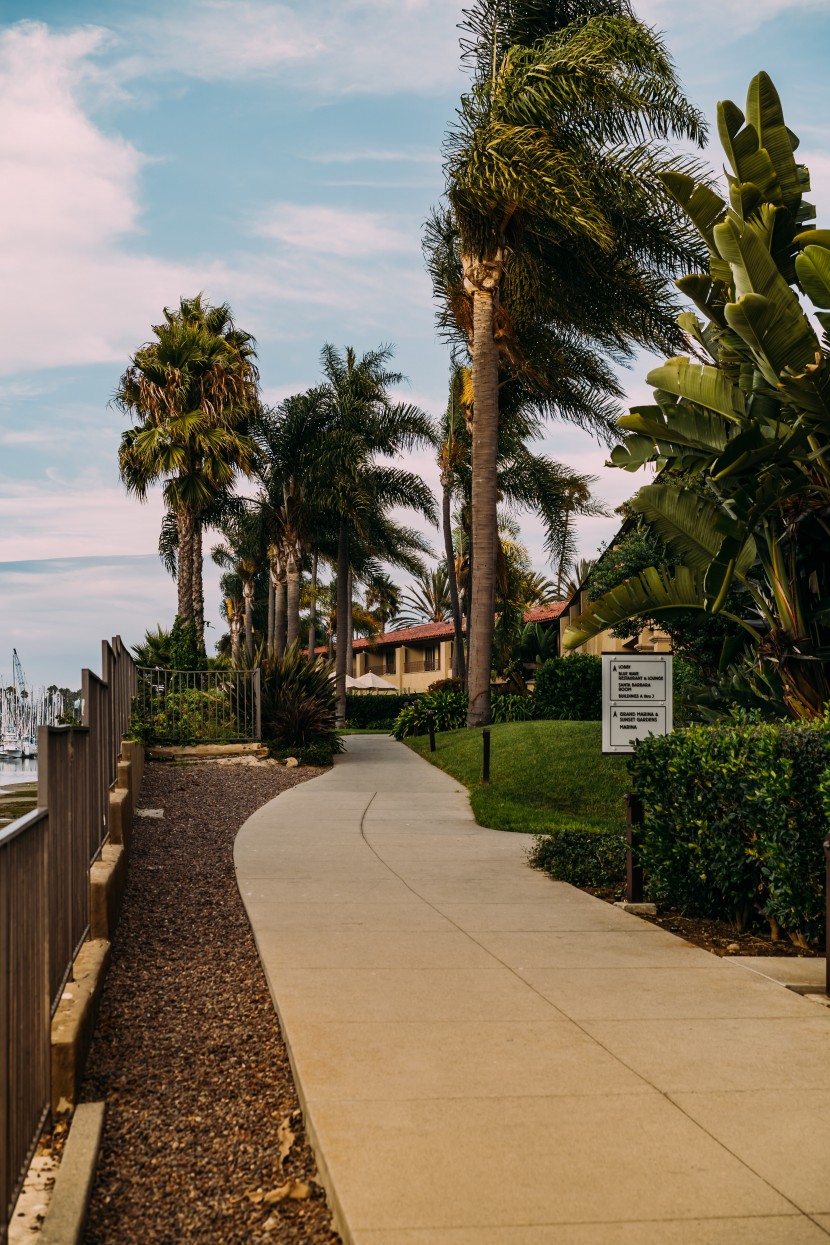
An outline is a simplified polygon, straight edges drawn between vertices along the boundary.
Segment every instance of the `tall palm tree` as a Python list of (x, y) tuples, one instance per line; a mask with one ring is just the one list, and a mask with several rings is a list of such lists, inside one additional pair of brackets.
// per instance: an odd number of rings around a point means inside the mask
[[(542, 522), (546, 555), (556, 566), (573, 553), (573, 517), (605, 515), (605, 508), (590, 495), (595, 477), (582, 475), (542, 454), (534, 453), (529, 444), (541, 434), (541, 420), (526, 396), (515, 389), (504, 398), (499, 422), (497, 452), (497, 501), (505, 509), (504, 520), (508, 528), (521, 510), (529, 512)], [(472, 479), (474, 411), (470, 370), (462, 367), (455, 369), (451, 385), (450, 402), (442, 423), (439, 459), (444, 494), (445, 538), (453, 552), (453, 570), (460, 583), (468, 611), (475, 577), (472, 553)], [(447, 512), (449, 501), (458, 502), (457, 523), (460, 541), (457, 553)], [(494, 578), (504, 574), (503, 539), (497, 531)], [(461, 646), (460, 608), (454, 650)]]
[(327, 431), (319, 450), (321, 485), (319, 499), (324, 510), (337, 518), (337, 628), (336, 673), (338, 722), (345, 721), (345, 682), (350, 655), (347, 618), (351, 615), (350, 579), (355, 560), (368, 555), (388, 560), (388, 553), (395, 553), (394, 538), (419, 538), (396, 525), (387, 514), (394, 507), (412, 508), (434, 523), (437, 517), (432, 492), (416, 474), (388, 463), (403, 454), (436, 441), (430, 418), (415, 405), (393, 402), (390, 390), (405, 379), (389, 369), (392, 349), (385, 345), (358, 358), (351, 346), (341, 353), (328, 343), (322, 350), (322, 364), (325, 380), (322, 389)]
[[(312, 550), (317, 551), (331, 535), (332, 518), (324, 514), (319, 495), (320, 471), (320, 443), (326, 432), (326, 413), (319, 388), (287, 398), (276, 410), (265, 413), (261, 421), (257, 436), (261, 449), (259, 474), (263, 487), (258, 500), (271, 531), (273, 581), (279, 594), (285, 584), (286, 634), (285, 643), (289, 646), (300, 637), (300, 584), (303, 561)], [(281, 636), (275, 647), (281, 652)]]
[(385, 631), (388, 623), (395, 618), (400, 609), (402, 595), (400, 587), (391, 579), (389, 575), (381, 571), (377, 571), (370, 574), (367, 579), (365, 595), (366, 607), (377, 619), (381, 632)]
[(424, 623), (436, 623), (448, 621), (452, 618), (452, 604), (446, 563), (442, 562), (433, 570), (419, 575), (413, 584), (401, 595), (401, 607), (395, 622), (395, 629), (402, 629)]
[[(250, 510), (226, 522), (221, 530), (226, 539), (211, 550), (213, 562), (237, 578), (241, 586), (243, 604), (245, 640), (248, 662), (252, 665), (254, 656), (254, 636), (253, 613), (256, 579), (263, 563), (263, 537), (260, 514), (255, 510)], [(229, 610), (229, 619), (232, 623), (238, 610), (232, 614)]]
[(160, 481), (166, 507), (176, 518), (178, 614), (186, 622), (194, 622), (200, 646), (203, 650), (202, 531), (204, 515), (219, 498), (230, 493), (237, 474), (251, 474), (256, 448), (249, 434), (259, 406), (255, 342), (251, 335), (237, 329), (227, 303), (214, 308), (199, 295), (191, 299), (182, 298), (177, 309), (164, 308), (164, 322), (153, 327), (155, 339), (136, 351), (116, 390), (113, 402), (136, 422), (122, 434), (119, 450), (119, 473), (128, 490), (144, 501), (151, 486)]
[(634, 20), (627, 0), (476, 0), (465, 13), (463, 48), (474, 77), (445, 148), (448, 209), (433, 218), (426, 245), (446, 324), (463, 343), (471, 358), (474, 407), (472, 468), (473, 566), (469, 660), (470, 726), (488, 722), (496, 557), (497, 470), (501, 373), (511, 377), (544, 407), (607, 432), (611, 398), (619, 397), (619, 386), (597, 355), (597, 347), (623, 357), (634, 343), (649, 345), (677, 339), (667, 278), (697, 254), (656, 176), (663, 156), (653, 141), (671, 135), (697, 140), (703, 135), (702, 117), (683, 98), (670, 60), (656, 34)]

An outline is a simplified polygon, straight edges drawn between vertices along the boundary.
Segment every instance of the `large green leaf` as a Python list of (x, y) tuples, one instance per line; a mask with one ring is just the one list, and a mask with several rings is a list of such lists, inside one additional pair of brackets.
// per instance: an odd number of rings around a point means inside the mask
[(678, 357), (670, 360), (647, 375), (648, 383), (655, 388), (669, 392), (705, 408), (718, 412), (733, 421), (740, 422), (745, 416), (746, 399), (740, 389), (730, 381), (724, 372), (713, 366), (700, 364), (685, 357)]
[(618, 426), (626, 430), (650, 437), (655, 441), (697, 451), (703, 455), (719, 455), (728, 443), (727, 432), (729, 425), (725, 423), (723, 417), (707, 409), (685, 403), (677, 404), (665, 418), (653, 414), (654, 407), (632, 408), (630, 415), (619, 417)]
[(678, 279), (675, 283), (678, 289), (691, 300), (708, 320), (722, 328), (725, 324), (723, 309), (726, 302), (730, 301), (730, 292), (728, 283), (731, 279), (731, 268), (720, 260), (726, 270), (723, 279), (713, 280), (710, 276), (702, 274), (691, 274)]
[(830, 248), (830, 229), (817, 229), (811, 228), (797, 235), (794, 239), (794, 243), (797, 247), (804, 248), (810, 245), (814, 245), (826, 248)]
[(747, 120), (756, 132), (760, 145), (767, 152), (780, 186), (785, 204), (794, 211), (801, 199), (801, 186), (793, 153), (797, 143), (785, 123), (779, 95), (768, 74), (762, 71), (753, 78), (748, 89), (746, 114)]
[(820, 347), (814, 331), (798, 305), (798, 316), (783, 315), (774, 301), (759, 294), (747, 294), (736, 303), (727, 305), (725, 312), (727, 322), (751, 350), (759, 369), (770, 384), (776, 387), (784, 371), (800, 373), (814, 362)]
[(646, 615), (653, 615), (667, 610), (704, 609), (703, 576), (684, 565), (678, 565), (670, 572), (663, 568), (651, 567), (612, 589), (590, 605), (564, 633), (563, 646), (569, 649), (579, 647), (589, 639), (624, 622)]
[(806, 294), (818, 308), (830, 308), (830, 251), (822, 246), (808, 245), (796, 258), (795, 262), (798, 279)]
[[(686, 489), (657, 484), (643, 487), (630, 502), (631, 509), (645, 517), (683, 563), (693, 570), (705, 573), (720, 553), (725, 537), (725, 528), (733, 528), (733, 534), (742, 535), (735, 520), (708, 498)], [(742, 552), (737, 560), (735, 574), (742, 580), (756, 559), (755, 543), (751, 536), (742, 536)]]
[(724, 200), (705, 184), (698, 183), (689, 175), (675, 171), (665, 171), (658, 176), (669, 193), (684, 210), (709, 247), (711, 259), (711, 274), (714, 279), (729, 280), (729, 272), (717, 251), (713, 236), (713, 226), (723, 219), (727, 206)]
[(745, 116), (731, 100), (718, 103), (718, 129), (720, 138), (738, 182), (755, 183), (765, 200), (781, 204), (783, 197), (774, 166), (768, 153), (760, 144), (758, 134), (753, 124), (745, 124)]

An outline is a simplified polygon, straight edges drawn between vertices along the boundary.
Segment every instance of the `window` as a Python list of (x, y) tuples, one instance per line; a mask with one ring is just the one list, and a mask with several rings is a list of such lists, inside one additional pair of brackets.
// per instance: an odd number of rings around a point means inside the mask
[(386, 674), (395, 674), (396, 670), (396, 650), (394, 647), (390, 647), (385, 650), (385, 665), (384, 669)]
[(436, 670), (436, 646), (428, 646), (424, 651), (424, 670), (428, 672), (432, 672)]

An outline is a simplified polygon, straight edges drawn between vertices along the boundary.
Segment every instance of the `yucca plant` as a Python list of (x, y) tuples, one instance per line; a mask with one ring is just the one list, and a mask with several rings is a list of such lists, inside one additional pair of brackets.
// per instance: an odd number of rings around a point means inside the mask
[(262, 666), (262, 736), (280, 748), (301, 748), (322, 744), (329, 746), (332, 752), (342, 751), (342, 745), (335, 731), (335, 716), (336, 696), (332, 665), (323, 658), (309, 659), (295, 641), (281, 656), (269, 658)]

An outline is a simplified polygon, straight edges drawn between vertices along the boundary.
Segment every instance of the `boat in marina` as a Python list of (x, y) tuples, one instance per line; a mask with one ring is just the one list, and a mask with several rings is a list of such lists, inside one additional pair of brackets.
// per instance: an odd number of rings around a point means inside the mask
[(33, 688), (27, 683), (16, 648), (13, 652), (13, 671), (11, 683), (5, 684), (0, 676), (0, 758), (36, 758), (38, 749), (38, 730), (41, 725), (58, 725), (65, 708), (62, 695), (54, 686), (50, 688)]

